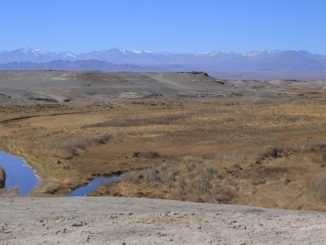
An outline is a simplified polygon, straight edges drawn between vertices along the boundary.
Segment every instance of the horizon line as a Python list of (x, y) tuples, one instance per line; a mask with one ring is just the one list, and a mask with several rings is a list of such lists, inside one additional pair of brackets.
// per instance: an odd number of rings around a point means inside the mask
[(208, 54), (216, 53), (243, 54), (257, 53), (270, 52), (268, 53), (277, 52), (285, 52), (289, 51), (300, 52), (305, 52), (314, 55), (326, 55), (326, 54), (322, 53), (316, 53), (308, 50), (302, 49), (268, 49), (254, 50), (239, 52), (241, 51), (232, 51), (220, 50), (216, 49), (208, 51), (195, 51), (191, 52), (191, 51), (187, 52), (169, 51), (156, 51), (148, 49), (132, 49), (127, 48), (115, 47), (100, 49), (93, 49), (93, 50), (77, 52), (66, 49), (67, 50), (58, 51), (54, 51), (50, 49), (40, 48), (35, 48), (27, 46), (25, 47), (18, 48), (12, 49), (0, 49), (0, 53), (3, 52), (11, 52), (23, 50), (25, 49), (52, 53), (61, 53), (70, 52), (70, 53), (78, 55), (93, 52), (97, 52), (114, 50), (118, 50), (122, 52), (132, 52), (136, 53), (139, 52), (151, 54), (203, 54), (201, 55)]

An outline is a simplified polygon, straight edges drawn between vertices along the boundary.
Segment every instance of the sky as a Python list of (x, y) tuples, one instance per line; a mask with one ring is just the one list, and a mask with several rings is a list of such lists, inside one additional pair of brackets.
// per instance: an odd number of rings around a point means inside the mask
[(242, 52), (278, 49), (283, 50), (305, 50), (315, 53), (326, 54), (326, 0), (320, 0), (0, 0), (0, 50), (11, 50), (25, 47), (40, 48), (53, 51), (72, 51), (76, 53), (113, 48), (122, 48), (163, 52), (202, 52), (215, 50), (224, 51)]

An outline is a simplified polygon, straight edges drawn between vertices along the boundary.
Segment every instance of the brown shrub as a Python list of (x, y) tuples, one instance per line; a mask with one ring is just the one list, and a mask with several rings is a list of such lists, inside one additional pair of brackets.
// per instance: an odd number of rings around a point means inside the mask
[(202, 202), (219, 202), (228, 203), (235, 195), (231, 187), (226, 186), (221, 183), (224, 176), (223, 169), (219, 168), (213, 161), (205, 160), (200, 158), (186, 157), (180, 163), (168, 164), (130, 173), (126, 178), (126, 180), (135, 184), (155, 188), (159, 187), (159, 189), (168, 194), (172, 199), (188, 200)]
[(78, 150), (86, 150), (89, 146), (97, 144), (105, 144), (113, 137), (109, 134), (101, 134), (103, 135), (93, 136), (73, 136), (61, 138), (56, 142), (56, 147), (67, 150), (68, 151), (74, 154), (76, 154)]
[(108, 134), (105, 134), (101, 135), (96, 138), (95, 137), (95, 142), (99, 143), (100, 144), (105, 144), (110, 140), (112, 139), (112, 135)]
[(161, 157), (159, 156), (161, 155), (157, 152), (149, 151), (151, 152), (137, 152), (139, 151), (133, 153), (133, 155), (134, 158), (142, 158), (153, 159)]
[(326, 177), (325, 175), (315, 180), (308, 183), (308, 186), (310, 190), (316, 199), (318, 199), (322, 201), (326, 201)]
[(97, 123), (86, 126), (90, 128), (95, 127), (122, 127), (135, 126), (152, 125), (156, 124), (157, 125), (168, 125), (174, 123), (179, 120), (185, 118), (185, 115), (181, 114), (182, 115), (169, 115), (157, 117), (145, 118), (124, 119), (115, 119), (107, 121)]

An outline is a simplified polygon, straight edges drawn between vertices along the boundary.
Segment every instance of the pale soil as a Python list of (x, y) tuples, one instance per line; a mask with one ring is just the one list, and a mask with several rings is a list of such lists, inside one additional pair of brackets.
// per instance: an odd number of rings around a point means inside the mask
[(156, 244), (288, 244), (324, 244), (326, 237), (326, 214), (315, 212), (302, 212), (229, 205), (202, 204), (187, 202), (122, 198), (103, 197), (96, 198), (0, 198), (0, 244), (7, 244)]

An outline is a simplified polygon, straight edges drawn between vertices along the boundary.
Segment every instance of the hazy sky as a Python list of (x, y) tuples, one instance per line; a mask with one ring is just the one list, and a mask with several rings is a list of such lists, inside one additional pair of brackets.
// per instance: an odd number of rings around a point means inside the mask
[(10, 50), (23, 47), (35, 47), (57, 51), (70, 50), (76, 52), (80, 52), (118, 47), (133, 49), (149, 49), (155, 51), (193, 52), (216, 50), (242, 52), (254, 50), (275, 49), (285, 49), (306, 50), (316, 53), (326, 54), (326, 0), (0, 0), (0, 50)]

